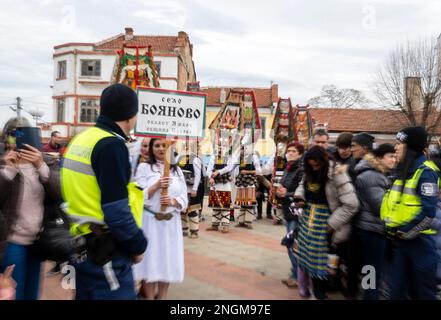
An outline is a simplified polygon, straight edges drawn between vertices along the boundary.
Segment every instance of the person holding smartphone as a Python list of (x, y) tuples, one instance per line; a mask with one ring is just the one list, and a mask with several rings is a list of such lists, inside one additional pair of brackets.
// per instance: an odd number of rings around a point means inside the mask
[(16, 300), (36, 300), (39, 294), (40, 282), (41, 261), (30, 255), (31, 247), (42, 225), (45, 207), (44, 201), (47, 194), (46, 190), (57, 190), (58, 179), (50, 179), (50, 169), (43, 160), (42, 153), (37, 149), (27, 144), (22, 144), (21, 149), (17, 149), (17, 129), (21, 127), (30, 127), (29, 123), (23, 118), (12, 118), (5, 125), (3, 132), (3, 141), (5, 145), (5, 153), (1, 158), (0, 169), (0, 210), (2, 214), (6, 232), (0, 241), (3, 245), (4, 249), (3, 259), (0, 260), (0, 274), (6, 271), (8, 267), (15, 265), (13, 271), (9, 270), (6, 274), (11, 273), (13, 280), (17, 283), (16, 294)]
[[(304, 171), (303, 169), (302, 158), (304, 151), (304, 145), (297, 143), (292, 143), (287, 145), (285, 157), (287, 161), (287, 164), (280, 182), (280, 186), (276, 190), (277, 201), (281, 203), (284, 219), (286, 222), (287, 231), (288, 233), (297, 229), (298, 223), (298, 217), (291, 214), (290, 210), (291, 200), (294, 195), (294, 193), (302, 179)], [(291, 263), (291, 273), (289, 278), (281, 281), (290, 288), (297, 287), (297, 260), (291, 248), (288, 248), (288, 253)]]

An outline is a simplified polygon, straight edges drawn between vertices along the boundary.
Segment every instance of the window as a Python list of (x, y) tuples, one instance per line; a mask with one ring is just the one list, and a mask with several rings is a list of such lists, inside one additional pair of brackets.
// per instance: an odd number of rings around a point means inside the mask
[(81, 76), (97, 76), (97, 77), (101, 76), (101, 60), (81, 60)]
[(160, 76), (161, 78), (161, 62), (153, 62), (155, 63), (155, 67), (159, 78)]
[(66, 79), (66, 60), (62, 60), (64, 61), (58, 61), (57, 76), (57, 80), (62, 79)]
[(81, 100), (80, 109), (80, 122), (88, 122), (86, 123), (96, 122), (97, 118), (98, 118), (99, 110), (98, 100), (92, 99), (83, 99)]
[(264, 117), (259, 117), (261, 125), (262, 132), (261, 137), (261, 139), (266, 139), (266, 118)]
[(57, 122), (64, 122), (65, 120), (65, 100), (63, 99), (57, 99), (57, 108), (56, 112), (57, 116)]

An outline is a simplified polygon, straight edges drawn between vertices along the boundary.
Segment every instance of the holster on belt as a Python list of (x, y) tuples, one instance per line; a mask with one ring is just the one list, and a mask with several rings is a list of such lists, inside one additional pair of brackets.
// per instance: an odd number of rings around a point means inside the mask
[(98, 265), (102, 266), (111, 261), (113, 257), (117, 254), (116, 242), (113, 236), (108, 229), (100, 225), (91, 223), (90, 228), (93, 232), (85, 236), (86, 240), (87, 255), (90, 260), (94, 263)]

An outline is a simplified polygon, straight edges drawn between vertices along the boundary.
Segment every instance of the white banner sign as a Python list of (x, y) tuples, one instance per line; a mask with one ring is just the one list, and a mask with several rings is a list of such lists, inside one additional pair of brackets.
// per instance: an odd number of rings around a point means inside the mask
[(139, 107), (137, 121), (135, 128), (135, 135), (148, 136), (167, 136), (197, 138), (203, 138), (205, 125), (206, 95), (199, 93), (139, 87), (137, 91), (139, 102)]

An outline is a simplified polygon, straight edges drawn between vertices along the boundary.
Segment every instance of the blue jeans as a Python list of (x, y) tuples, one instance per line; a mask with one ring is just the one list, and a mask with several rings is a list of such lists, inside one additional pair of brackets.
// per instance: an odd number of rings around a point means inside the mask
[[(290, 247), (288, 247), (288, 255), (290, 259), (291, 263), (291, 278), (295, 280), (297, 280), (297, 259), (293, 252), (292, 248)], [(294, 220), (290, 220), (292, 221), (286, 221), (287, 230), (288, 234), (289, 232), (296, 229), (298, 225), (298, 222)]]
[(30, 252), (30, 246), (20, 245), (8, 242), (6, 249), (4, 258), (0, 267), (0, 272), (3, 272), (7, 266), (15, 265), (15, 267), (12, 276), (17, 283), (16, 292), (16, 300), (38, 300), (40, 281), (41, 261), (33, 257)]

